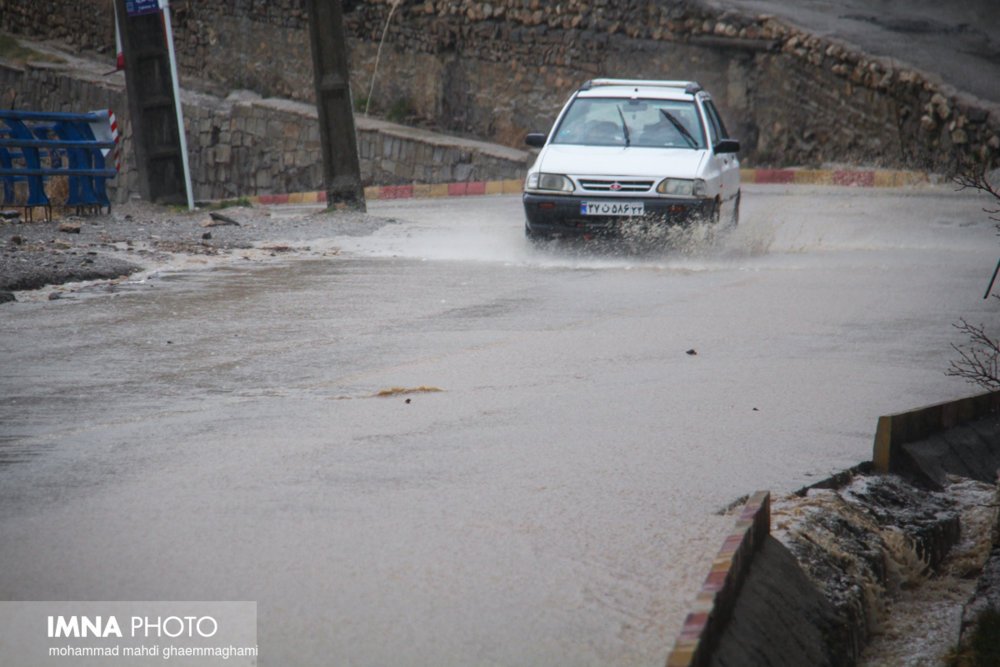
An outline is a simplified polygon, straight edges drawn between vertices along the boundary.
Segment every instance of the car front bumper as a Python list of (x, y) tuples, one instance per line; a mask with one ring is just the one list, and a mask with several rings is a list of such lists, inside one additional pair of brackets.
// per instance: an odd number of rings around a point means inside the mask
[[(523, 202), (526, 218), (526, 227), (529, 233), (540, 235), (578, 235), (617, 234), (627, 222), (638, 220), (645, 222), (673, 225), (684, 225), (700, 220), (710, 220), (715, 211), (715, 200), (649, 197), (628, 197), (618, 198), (547, 195), (523, 193)], [(596, 201), (643, 202), (644, 215), (637, 218), (624, 216), (602, 216), (582, 215), (581, 208), (583, 203)]]

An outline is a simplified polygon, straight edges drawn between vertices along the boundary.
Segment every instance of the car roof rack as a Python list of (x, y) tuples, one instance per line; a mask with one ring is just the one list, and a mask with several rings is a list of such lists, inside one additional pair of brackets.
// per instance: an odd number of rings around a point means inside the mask
[(686, 94), (694, 94), (703, 90), (702, 86), (698, 83), (694, 81), (670, 80), (614, 79), (593, 79), (586, 82), (581, 86), (581, 90), (589, 90), (594, 87), (601, 86), (632, 86), (682, 88)]

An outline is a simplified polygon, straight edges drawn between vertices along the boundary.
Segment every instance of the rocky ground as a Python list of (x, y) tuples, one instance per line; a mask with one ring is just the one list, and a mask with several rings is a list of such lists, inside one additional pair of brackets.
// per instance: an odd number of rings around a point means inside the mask
[(833, 629), (839, 660), (864, 666), (949, 664), (948, 655), (955, 656), (959, 642), (972, 636), (979, 612), (995, 605), (1000, 588), (1000, 546), (997, 542), (997, 485), (956, 477), (940, 492), (919, 487), (899, 476), (869, 473), (852, 474), (843, 486), (836, 489), (814, 488), (806, 494), (776, 499), (772, 507), (772, 534), (790, 550), (806, 574), (831, 605), (843, 625)]
[(23, 210), (13, 209), (0, 213), (0, 303), (12, 302), (29, 291), (56, 285), (69, 286), (48, 292), (48, 298), (57, 298), (75, 285), (97, 281), (116, 281), (128, 276), (174, 263), (179, 259), (247, 257), (252, 252), (262, 255), (311, 251), (310, 241), (348, 234), (365, 233), (389, 221), (355, 212), (303, 210), (291, 214), (263, 206), (237, 206), (215, 210), (197, 209), (193, 211), (138, 202), (134, 202), (100, 214), (90, 215), (61, 214), (58, 210), (51, 220), (45, 220), (40, 208), (35, 210), (34, 220), (26, 221)]

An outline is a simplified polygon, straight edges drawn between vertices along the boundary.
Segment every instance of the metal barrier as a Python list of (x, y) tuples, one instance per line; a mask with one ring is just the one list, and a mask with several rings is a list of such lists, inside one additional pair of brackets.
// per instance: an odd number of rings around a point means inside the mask
[[(31, 220), (34, 207), (45, 207), (47, 220), (52, 218), (52, 203), (45, 191), (46, 178), (57, 176), (67, 178), (68, 194), (63, 205), (75, 208), (78, 213), (86, 211), (100, 212), (103, 207), (112, 208), (106, 192), (106, 180), (117, 176), (117, 168), (106, 168), (106, 157), (116, 146), (116, 131), (113, 114), (108, 111), (85, 113), (69, 113), (14, 111), (0, 111), (0, 183), (3, 189), (3, 206), (24, 207), (26, 219)], [(16, 185), (22, 182), (27, 184), (27, 197), (18, 197)]]

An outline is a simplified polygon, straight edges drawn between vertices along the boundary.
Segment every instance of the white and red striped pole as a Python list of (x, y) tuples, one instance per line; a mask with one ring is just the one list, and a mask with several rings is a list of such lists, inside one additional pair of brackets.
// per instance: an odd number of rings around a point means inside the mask
[[(91, 111), (90, 113), (97, 115), (107, 114), (107, 124), (101, 121), (95, 121), (88, 124), (94, 137), (99, 141), (105, 142), (114, 141), (114, 151), (115, 169), (120, 172), (119, 143), (119, 134), (116, 116), (111, 109)], [(100, 148), (102, 155), (106, 158), (112, 149), (108, 148)]]
[(120, 172), (119, 141), (118, 127), (116, 117), (113, 111), (109, 109), (108, 111), (109, 117), (109, 121), (112, 138), (115, 144), (114, 153), (115, 170)]
[(117, 12), (114, 7), (113, 0), (112, 2), (112, 9), (115, 19), (116, 56), (116, 67), (114, 71), (121, 71), (125, 69), (123, 50)]

